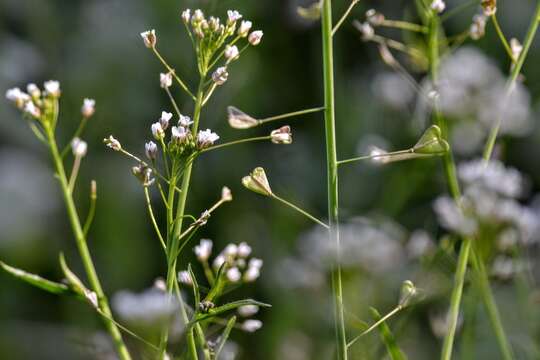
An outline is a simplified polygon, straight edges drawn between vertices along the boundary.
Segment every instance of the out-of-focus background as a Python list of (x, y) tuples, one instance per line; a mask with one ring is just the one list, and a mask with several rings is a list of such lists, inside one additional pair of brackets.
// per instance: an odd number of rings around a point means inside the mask
[[(256, 1), (91, 0), (85, 1), (0, 0), (0, 90), (58, 78), (62, 88), (59, 138), (66, 141), (77, 126), (83, 97), (95, 98), (97, 110), (83, 137), (89, 144), (89, 153), (84, 159), (76, 194), (80, 211), (86, 213), (90, 179), (98, 182), (97, 215), (88, 241), (106, 292), (112, 296), (122, 290), (142, 292), (165, 273), (165, 261), (147, 216), (141, 184), (130, 174), (131, 162), (103, 146), (102, 139), (112, 133), (129, 150), (143, 155), (144, 143), (151, 138), (150, 126), (163, 110), (173, 111), (165, 93), (159, 87), (160, 63), (143, 44), (139, 32), (155, 27), (161, 52), (192, 85), (197, 77), (191, 46), (180, 19), (180, 11), (188, 6), (224, 17), (227, 9), (237, 9), (265, 33), (261, 45), (247, 50), (230, 68), (229, 81), (218, 90), (203, 114), (202, 126), (216, 131), (224, 141), (267, 133), (272, 127), (247, 130), (232, 130), (226, 122), (226, 107), (232, 104), (252, 115), (262, 117), (322, 105), (321, 49), (319, 23), (298, 18), (296, 7), (310, 4), (300, 0)], [(233, 189), (234, 201), (219, 209), (197, 236), (213, 239), (216, 253), (228, 243), (248, 242), (264, 263), (260, 280), (243, 288), (240, 293), (274, 305), (256, 315), (265, 325), (253, 335), (234, 331), (227, 354), (237, 353), (237, 359), (330, 359), (334, 349), (326, 238), (309, 220), (276, 203), (243, 189), (239, 179), (256, 166), (264, 166), (275, 192), (323, 218), (327, 208), (323, 122), (320, 113), (289, 120), (295, 137), (292, 145), (246, 144), (203, 155), (195, 168), (188, 209), (195, 216), (215, 202), (224, 184)], [(340, 173), (342, 233), (345, 249), (345, 298), (351, 337), (359, 321), (372, 322), (367, 306), (374, 306), (383, 314), (396, 305), (401, 281), (410, 278), (421, 288), (425, 298), (389, 322), (401, 346), (411, 359), (434, 359), (441, 345), (455, 258), (444, 254), (434, 261), (432, 256), (444, 233), (433, 210), (434, 199), (447, 191), (440, 161), (436, 158), (377, 166), (366, 162), (344, 166)], [(46, 149), (36, 140), (16, 109), (2, 99), (0, 107), (0, 260), (52, 279), (61, 279), (57, 253), (63, 251), (76, 272), (83, 273)], [(396, 151), (413, 145), (429, 121), (422, 100), (411, 85), (383, 64), (374, 43), (364, 43), (348, 20), (335, 37), (335, 53), (338, 151), (340, 159), (366, 153), (370, 144)], [(0, 359), (114, 359), (99, 319), (84, 303), (47, 294), (0, 273)], [(496, 116), (498, 100), (510, 63), (489, 22), (483, 39), (467, 42), (441, 65), (453, 84), (442, 96), (443, 106), (451, 122), (451, 140), (458, 161), (478, 158), (488, 128)], [(540, 49), (535, 41), (523, 69), (525, 84), (508, 109), (506, 132), (496, 153), (505, 163), (518, 169), (527, 178), (527, 190), (519, 203), (538, 209), (535, 193), (540, 186), (538, 101), (540, 93)], [(539, 358), (539, 313), (532, 310), (540, 299), (535, 291), (537, 245), (526, 247), (524, 261), (529, 282), (520, 282), (511, 268), (494, 269), (493, 289), (508, 333), (519, 359)], [(473, 325), (458, 333), (456, 358), (499, 358), (496, 342), (483, 309), (466, 286), (464, 318)], [(501, 1), (497, 14), (507, 37), (523, 38), (534, 6), (531, 0)], [(413, 1), (362, 1), (350, 17), (363, 21), (365, 11), (373, 6), (388, 18), (416, 20)], [(351, 349), (353, 358), (384, 358), (385, 351), (376, 332), (362, 339)], [(468, 29), (478, 7), (472, 6), (443, 24), (450, 37)], [(177, 88), (173, 89), (182, 111), (191, 114), (190, 100)], [(421, 85), (425, 73), (401, 58)], [(333, 1), (336, 21), (350, 2)], [(181, 267), (194, 260), (191, 252), (184, 253)], [(382, 31), (387, 36), (403, 39), (398, 31)], [(465, 2), (447, 0), (447, 10)], [(139, 348), (141, 344), (127, 336), (130, 347)]]

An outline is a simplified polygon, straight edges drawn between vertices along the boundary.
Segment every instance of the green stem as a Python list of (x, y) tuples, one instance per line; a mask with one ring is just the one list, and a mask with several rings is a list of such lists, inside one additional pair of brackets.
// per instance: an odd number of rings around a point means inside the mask
[(400, 305), (396, 306), (396, 307), (383, 317), (381, 318), (373, 324), (367, 329), (347, 343), (347, 347), (351, 346), (358, 340), (363, 336), (367, 334), (384, 322), (396, 314), (404, 308)]
[(505, 50), (512, 61), (513, 62), (515, 62), (514, 56), (512, 52), (511, 48), (501, 28), (497, 18), (496, 14), (493, 14), (491, 17), (497, 34), (502, 43)]
[(147, 205), (147, 207), (153, 226), (162, 246), (165, 252), (166, 252), (166, 245), (164, 241), (156, 221), (153, 211), (149, 194), (148, 188), (146, 185), (144, 188), (145, 197)]
[[(513, 90), (517, 79), (524, 63), (526, 57), (536, 33), (540, 19), (540, 1), (538, 1), (537, 6), (532, 19), (523, 44), (523, 48), (512, 70), (507, 86), (507, 90), (504, 101), (506, 101), (508, 97)], [(502, 121), (502, 116), (498, 116), (498, 118), (491, 130), (484, 149), (483, 157), (485, 161), (489, 161), (491, 157), (497, 137)]]
[(123, 360), (130, 360), (131, 357), (126, 346), (123, 341), (120, 331), (114, 322), (110, 320), (112, 313), (105, 295), (102, 288), (86, 242), (86, 238), (70, 191), (61, 155), (58, 149), (54, 133), (52, 129), (48, 129), (47, 134), (50, 150), (63, 195), (72, 229), (74, 233), (77, 247), (91, 287), (98, 297), (99, 307), (105, 315), (102, 319), (112, 339), (119, 356)]
[(291, 112), (270, 117), (269, 117), (262, 119), (258, 119), (258, 121), (259, 125), (262, 124), (273, 121), (280, 120), (286, 118), (312, 113), (321, 111), (325, 109), (325, 107), (315, 107), (317, 108), (313, 108), (297, 111)]
[(511, 346), (505, 333), (497, 306), (489, 284), (489, 279), (485, 267), (484, 262), (479, 256), (478, 252), (473, 252), (472, 257), (472, 261), (473, 267), (477, 275), (478, 287), (485, 306), (500, 349), (504, 360), (510, 360), (514, 359)]
[(96, 204), (97, 198), (97, 188), (96, 190), (97, 185), (93, 179), (91, 183), (90, 204), (89, 211), (83, 227), (83, 232), (85, 236), (86, 237), (91, 226), (95, 215)]
[(327, 166), (328, 207), (329, 229), (329, 241), (335, 245), (336, 251), (336, 260), (332, 270), (332, 283), (334, 303), (334, 314), (337, 351), (337, 360), (348, 360), (344, 313), (343, 296), (341, 273), (340, 254), (339, 221), (338, 171), (335, 128), (334, 89), (333, 47), (332, 36), (332, 4), (331, 0), (323, 0), (321, 16), (322, 45), (324, 89), (324, 94), (325, 110), (324, 108)]
[(271, 197), (279, 201), (288, 206), (312, 220), (322, 226), (328, 229), (329, 227), (328, 225), (323, 222), (307, 212), (299, 207), (272, 193)]
[(195, 99), (195, 97), (192, 93), (187, 86), (180, 78), (176, 73), (174, 69), (168, 64), (158, 51), (156, 47), (151, 48), (156, 56), (164, 66), (172, 75), (178, 83), (183, 90), (192, 98)]
[(201, 151), (202, 153), (210, 151), (229, 146), (248, 142), (260, 141), (269, 140), (271, 139), (271, 136), (259, 136), (261, 137), (256, 137), (237, 140), (212, 146)]
[(61, 153), (61, 157), (64, 158), (67, 154), (68, 153), (71, 146), (71, 141), (75, 138), (80, 137), (80, 136), (84, 130), (89, 118), (87, 117), (83, 117), (79, 124), (79, 125), (75, 132), (71, 138), (71, 139), (65, 146), (62, 150)]
[(352, 0), (351, 3), (345, 12), (336, 24), (332, 30), (332, 36), (337, 32), (342, 24), (346, 19), (354, 7), (354, 6), (358, 4), (360, 0)]
[(428, 33), (428, 28), (424, 26), (404, 21), (394, 20), (387, 20), (385, 19), (381, 24), (381, 26), (389, 27), (416, 32), (424, 33)]

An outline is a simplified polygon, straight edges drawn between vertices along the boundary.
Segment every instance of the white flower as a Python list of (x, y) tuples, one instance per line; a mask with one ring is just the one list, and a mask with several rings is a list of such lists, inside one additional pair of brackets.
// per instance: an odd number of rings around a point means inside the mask
[(242, 18), (242, 16), (238, 11), (234, 10), (228, 10), (227, 13), (228, 19), (228, 23), (230, 24), (234, 23)]
[(260, 268), (254, 267), (248, 267), (247, 271), (245, 271), (243, 278), (245, 282), (252, 282), (259, 278), (260, 274)]
[(438, 13), (442, 13), (445, 9), (446, 5), (444, 1), (442, 0), (433, 0), (430, 6), (432, 10), (433, 10)]
[(86, 97), (83, 101), (83, 104), (81, 108), (81, 112), (84, 118), (88, 118), (92, 116), (95, 112), (95, 100), (87, 98)]
[(50, 95), (54, 97), (59, 97), (61, 92), (60, 89), (60, 84), (58, 81), (54, 80), (49, 80), (44, 83), (44, 88), (46, 92), (47, 95)]
[(161, 124), (160, 122), (156, 122), (151, 125), (151, 130), (152, 134), (156, 140), (161, 140), (163, 139), (165, 134)]
[(86, 155), (87, 151), (87, 143), (76, 136), (72, 141), (71, 144), (72, 151), (74, 156), (77, 157), (83, 157)]
[(199, 131), (199, 132), (197, 136), (197, 143), (200, 149), (203, 149), (208, 147), (214, 144), (220, 137), (209, 129), (205, 129), (207, 130)]
[(39, 118), (41, 114), (41, 110), (37, 107), (35, 105), (32, 101), (27, 101), (24, 105), (24, 112), (30, 115), (35, 118)]
[(172, 73), (168, 72), (170, 73), (160, 73), (160, 87), (165, 89), (171, 87), (172, 85)]
[(196, 9), (193, 14), (192, 18), (192, 22), (194, 23), (198, 23), (204, 20), (204, 14), (200, 9)]
[(167, 287), (166, 283), (164, 279), (160, 277), (159, 277), (155, 279), (154, 283), (154, 287), (159, 290), (165, 292), (167, 291)]
[(228, 269), (226, 273), (227, 279), (231, 282), (238, 282), (241, 278), (241, 274), (238, 268), (234, 267)]
[(226, 82), (228, 78), (228, 74), (227, 69), (226, 67), (218, 67), (214, 72), (212, 75), (212, 80), (218, 85), (222, 85)]
[(189, 116), (180, 115), (178, 123), (178, 126), (187, 127), (194, 123), (193, 122)]
[(201, 239), (199, 245), (198, 245), (194, 247), (194, 251), (198, 260), (201, 261), (207, 261), (210, 255), (212, 250), (213, 244), (212, 240), (208, 239)]
[(464, 235), (472, 235), (477, 229), (477, 224), (475, 220), (464, 215), (461, 210), (451, 198), (446, 196), (438, 197), (434, 204), (434, 208), (438, 216), (441, 225), (448, 229)]
[(33, 83), (29, 83), (27, 86), (27, 91), (30, 96), (35, 99), (39, 98), (41, 94), (41, 92), (37, 85)]
[(238, 256), (245, 258), (249, 256), (251, 254), (252, 250), (252, 248), (245, 242), (241, 242), (238, 246), (237, 250), (238, 254)]
[(121, 144), (120, 142), (111, 135), (110, 134), (109, 138), (106, 138), (105, 137), (104, 142), (107, 146), (115, 151), (119, 151), (122, 149)]
[(517, 60), (523, 49), (523, 47), (519, 40), (515, 38), (511, 38), (510, 42), (510, 46), (514, 59)]
[(263, 265), (263, 260), (256, 258), (252, 258), (251, 260), (250, 258), (249, 265), (247, 265), (251, 268), (255, 268), (260, 269)]
[(367, 41), (371, 40), (374, 36), (375, 32), (373, 28), (368, 22), (360, 23), (361, 22), (354, 20), (353, 24), (357, 30), (361, 33), (362, 40)]
[(181, 13), (181, 17), (184, 23), (187, 24), (188, 24), (191, 18), (191, 9), (186, 9)]
[(481, 3), (482, 8), (485, 16), (491, 16), (495, 15), (496, 11), (497, 11), (496, 0), (482, 0)]
[(171, 138), (173, 142), (180, 144), (184, 143), (187, 138), (189, 134), (189, 130), (183, 127), (179, 127), (173, 126), (171, 129)]
[(247, 332), (254, 332), (258, 330), (262, 327), (263, 323), (259, 320), (251, 319), (244, 321), (241, 326), (242, 330), (246, 331)]
[(144, 43), (147, 48), (151, 48), (155, 47), (157, 40), (156, 34), (154, 29), (140, 33), (140, 34), (143, 39)]
[(193, 285), (193, 282), (190, 273), (187, 271), (180, 271), (178, 274), (178, 279), (182, 284), (189, 285)]
[(158, 150), (157, 145), (152, 141), (145, 143), (145, 153), (148, 159), (153, 160), (154, 160), (157, 158), (157, 154)]
[(366, 18), (369, 23), (374, 26), (380, 26), (384, 22), (385, 18), (383, 14), (379, 12), (374, 9), (370, 9), (366, 11)]
[(248, 37), (248, 41), (251, 45), (255, 46), (259, 44), (261, 42), (263, 35), (263, 31), (259, 30), (257, 30), (252, 32), (251, 32)]
[(224, 55), (228, 62), (235, 60), (239, 57), (239, 51), (236, 45), (230, 46), (231, 45), (226, 45), (224, 52)]
[(238, 246), (235, 244), (231, 244), (228, 244), (223, 251), (223, 254), (229, 257), (236, 257), (238, 253)]
[(242, 305), (244, 306), (240, 306), (237, 311), (238, 311), (239, 315), (243, 317), (249, 317), (254, 315), (259, 311), (259, 307), (256, 305)]
[(471, 38), (474, 40), (477, 40), (484, 36), (485, 32), (486, 21), (486, 17), (482, 14), (478, 14), (473, 16), (473, 21), (469, 30)]
[(213, 263), (213, 267), (217, 270), (224, 264), (226, 260), (224, 256), (225, 255), (220, 254), (215, 258)]
[(166, 321), (168, 323), (171, 317), (177, 310), (179, 305), (175, 298), (162, 291), (153, 287), (139, 294), (123, 291), (116, 293), (112, 300), (112, 305), (121, 318), (134, 322), (141, 322), (147, 324), (152, 324), (156, 323), (161, 324)]
[(479, 159), (460, 164), (458, 167), (458, 174), (460, 179), (468, 185), (477, 184), (501, 194), (510, 197), (516, 197), (520, 196), (523, 190), (523, 185), (524, 181), (522, 175), (515, 168), (507, 168), (500, 162), (496, 160), (492, 160), (486, 164), (483, 159)]
[(232, 199), (233, 199), (231, 190), (226, 186), (225, 185), (222, 189), (221, 196), (221, 200), (225, 202), (232, 201)]
[(23, 92), (17, 87), (9, 89), (6, 92), (6, 98), (10, 101), (14, 103), (18, 108), (22, 108), (27, 101), (30, 101), (30, 96), (27, 94)]
[(242, 21), (238, 30), (237, 34), (241, 37), (247, 37), (250, 30), (252, 26), (252, 22), (250, 21)]
[(283, 126), (278, 129), (272, 131), (270, 135), (272, 143), (277, 144), (291, 144), (292, 142), (292, 135), (291, 131), (290, 126)]
[(173, 114), (169, 112), (163, 111), (162, 110), (161, 116), (159, 120), (159, 122), (163, 130), (165, 130), (168, 128), (170, 119), (172, 118)]

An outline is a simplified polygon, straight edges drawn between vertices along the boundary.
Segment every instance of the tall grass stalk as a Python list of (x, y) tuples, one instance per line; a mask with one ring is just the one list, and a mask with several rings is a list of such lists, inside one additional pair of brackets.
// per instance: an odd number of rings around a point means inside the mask
[(340, 246), (338, 206), (339, 199), (338, 186), (338, 168), (336, 148), (335, 121), (334, 80), (333, 55), (332, 26), (332, 4), (331, 0), (323, 0), (321, 17), (323, 62), (324, 92), (324, 100), (325, 108), (324, 112), (325, 124), (327, 168), (328, 203), (329, 233), (329, 241), (335, 244), (336, 257), (332, 272), (332, 284), (334, 304), (335, 327), (337, 346), (337, 360), (345, 360), (348, 358), (347, 353), (347, 342), (345, 328), (341, 267), (340, 262)]

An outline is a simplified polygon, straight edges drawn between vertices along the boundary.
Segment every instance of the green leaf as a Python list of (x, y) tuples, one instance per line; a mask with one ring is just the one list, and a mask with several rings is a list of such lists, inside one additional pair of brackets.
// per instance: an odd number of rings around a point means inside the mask
[(23, 270), (16, 268), (10, 266), (0, 261), (0, 267), (5, 271), (15, 277), (36, 287), (54, 294), (63, 295), (73, 295), (73, 292), (64, 284), (51, 281), (43, 278), (35, 274), (29, 273)]
[(215, 351), (215, 359), (219, 359), (220, 352), (221, 352), (236, 322), (236, 316), (232, 316), (228, 321), (226, 326), (221, 336), (218, 344)]
[(208, 313), (202, 314), (197, 315), (195, 319), (191, 322), (191, 326), (192, 325), (197, 322), (198, 322), (214, 317), (229, 311), (237, 309), (239, 307), (247, 305), (256, 305), (260, 307), (271, 307), (271, 305), (264, 303), (251, 299), (244, 299), (242, 300), (234, 301), (221, 306), (210, 309)]
[(225, 277), (225, 273), (226, 263), (223, 263), (220, 267), (216, 275), (216, 279), (213, 286), (211, 288), (204, 300), (204, 301), (208, 301), (212, 302), (221, 295), (222, 295), (223, 290), (226, 283)]
[[(381, 337), (381, 339), (385, 345), (389, 355), (392, 360), (407, 360), (406, 356), (401, 350), (397, 344), (396, 340), (389, 327), (386, 322), (382, 322), (377, 328)], [(378, 311), (371, 306), (370, 311), (375, 321), (378, 321), (382, 318)]]
[(194, 296), (194, 302), (195, 300), (194, 307), (195, 309), (199, 309), (200, 299), (200, 293), (199, 286), (194, 273), (192, 269), (191, 264), (188, 264), (188, 272), (190, 276), (192, 281), (192, 285)]
[(436, 125), (432, 125), (426, 130), (418, 141), (413, 148), (415, 153), (420, 154), (425, 154), (440, 155), (446, 153), (449, 149), (449, 145), (442, 137), (440, 128)]

